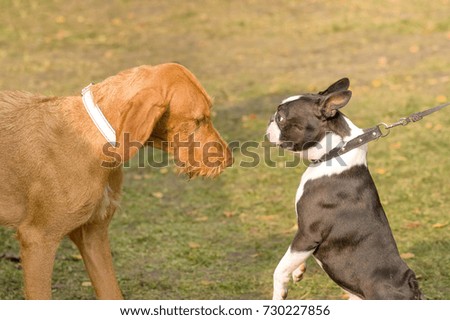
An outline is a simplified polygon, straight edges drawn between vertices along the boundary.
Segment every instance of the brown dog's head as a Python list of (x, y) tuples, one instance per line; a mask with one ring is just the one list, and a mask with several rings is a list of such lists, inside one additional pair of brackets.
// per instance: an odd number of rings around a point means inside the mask
[[(180, 172), (185, 173), (190, 177), (201, 176), (215, 176), (219, 174), (228, 166), (232, 165), (232, 155), (227, 145), (214, 127), (211, 120), (211, 100), (202, 86), (192, 73), (181, 65), (172, 63), (155, 66), (143, 66), (122, 73), (122, 77), (126, 76), (133, 77), (127, 81), (130, 87), (138, 88), (132, 90), (128, 88), (133, 93), (128, 93), (129, 97), (123, 104), (117, 138), (119, 143), (118, 153), (122, 155), (121, 159), (126, 161), (137, 152), (123, 149), (129, 143), (137, 142), (142, 144), (149, 143), (174, 155), (175, 162)], [(128, 90), (124, 88), (120, 90)]]

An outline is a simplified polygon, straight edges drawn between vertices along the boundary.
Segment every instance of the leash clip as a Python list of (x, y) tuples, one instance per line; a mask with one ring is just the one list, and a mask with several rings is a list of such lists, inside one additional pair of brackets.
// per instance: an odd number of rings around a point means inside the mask
[[(389, 125), (383, 122), (381, 122), (376, 126), (381, 133), (381, 137), (385, 137), (389, 135), (390, 133), (390, 128), (394, 127), (392, 126), (394, 125)], [(382, 129), (383, 127), (383, 131)]]
[[(379, 123), (377, 126), (380, 130), (382, 132), (382, 136), (380, 137), (385, 137), (390, 134), (390, 129), (402, 125), (400, 126), (405, 126), (409, 124), (411, 121), (411, 119), (409, 118), (403, 117), (405, 118), (400, 118), (398, 121), (391, 124), (387, 124), (383, 122)], [(381, 128), (384, 128), (385, 132), (382, 131)]]

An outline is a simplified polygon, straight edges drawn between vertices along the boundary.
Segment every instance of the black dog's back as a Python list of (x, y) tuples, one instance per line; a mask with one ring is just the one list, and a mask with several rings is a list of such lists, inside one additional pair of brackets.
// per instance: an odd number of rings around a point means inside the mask
[[(337, 174), (307, 181), (304, 187), (303, 193), (297, 204), (299, 232), (292, 245), (293, 249), (299, 251), (311, 250), (315, 244), (314, 256), (319, 262), (330, 277), (339, 285), (350, 292), (365, 299), (420, 299), (421, 295), (414, 273), (401, 258), (396, 245), (374, 183), (366, 166), (358, 165)], [(304, 239), (302, 235), (307, 235), (308, 240)]]

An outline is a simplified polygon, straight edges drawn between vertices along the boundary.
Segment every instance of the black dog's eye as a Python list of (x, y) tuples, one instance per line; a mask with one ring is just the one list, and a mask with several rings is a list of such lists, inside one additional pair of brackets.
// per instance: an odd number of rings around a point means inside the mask
[(277, 123), (283, 123), (285, 120), (285, 118), (279, 114), (278, 113), (276, 119)]

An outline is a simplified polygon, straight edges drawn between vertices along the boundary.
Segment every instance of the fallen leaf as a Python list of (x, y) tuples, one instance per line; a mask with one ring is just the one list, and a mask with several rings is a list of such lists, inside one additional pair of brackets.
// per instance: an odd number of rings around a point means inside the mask
[(416, 256), (412, 253), (404, 253), (400, 255), (401, 258), (407, 260), (407, 259), (411, 259), (415, 257)]
[(208, 221), (209, 217), (208, 219), (208, 216), (201, 216), (195, 219), (195, 221), (199, 222), (203, 222)]
[(66, 30), (60, 30), (55, 34), (55, 38), (58, 40), (62, 40), (70, 36), (70, 32), (69, 32)]
[(226, 218), (230, 218), (234, 216), (236, 214), (232, 211), (224, 211), (224, 213), (223, 213)]
[(400, 149), (401, 147), (401, 142), (393, 142), (395, 143), (391, 143), (390, 146), (391, 149)]
[(161, 174), (167, 174), (169, 172), (168, 168), (161, 168), (160, 171)]
[(383, 56), (382, 56), (378, 58), (378, 65), (381, 67), (386, 67), (387, 65), (387, 61), (388, 63), (387, 57)]
[(432, 227), (437, 229), (439, 228), (443, 228), (447, 226), (449, 224), (447, 223), (435, 223), (437, 224), (433, 224)]
[(411, 229), (417, 228), (421, 226), (421, 222), (419, 221), (409, 221), (411, 222), (407, 222), (405, 225), (406, 228)]
[(137, 174), (136, 174), (132, 176), (133, 180), (142, 180), (143, 178), (141, 175)]
[(198, 243), (194, 242), (189, 242), (188, 245), (191, 249), (197, 249), (201, 247), (202, 246)]
[(103, 55), (103, 56), (105, 59), (109, 59), (112, 58), (113, 54), (113, 51), (110, 50), (106, 51)]
[(382, 83), (381, 80), (377, 79), (373, 79), (371, 83), (372, 87), (376, 88), (380, 87)]
[(420, 51), (420, 47), (417, 45), (412, 45), (411, 47), (410, 45), (409, 52), (414, 54)]
[(443, 125), (441, 124), (436, 124), (434, 128), (432, 129), (435, 131), (441, 131), (443, 129)]
[(86, 282), (82, 282), (81, 285), (83, 287), (91, 287), (92, 285), (93, 284), (89, 281), (84, 281)]
[(58, 16), (55, 18), (55, 22), (58, 24), (62, 24), (66, 22), (66, 18), (63, 16)]
[(425, 125), (425, 128), (430, 129), (434, 126), (433, 125), (431, 122), (427, 122)]
[(439, 103), (443, 103), (447, 102), (447, 97), (444, 95), (438, 95), (436, 98), (436, 102)]
[(342, 299), (347, 300), (351, 297), (350, 296), (348, 293), (343, 293), (341, 296)]
[(159, 199), (163, 198), (163, 196), (164, 196), (162, 192), (156, 192), (152, 193), (152, 196)]
[(82, 256), (79, 254), (74, 254), (70, 257), (74, 260), (82, 260)]
[(264, 216), (258, 216), (257, 219), (263, 221), (272, 221), (276, 219), (278, 217), (275, 215), (268, 215)]
[(121, 19), (119, 18), (113, 18), (111, 21), (112, 25), (119, 26), (123, 24)]
[(387, 171), (386, 169), (382, 168), (377, 168), (376, 167), (375, 172), (381, 175), (385, 174)]

